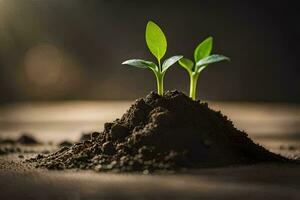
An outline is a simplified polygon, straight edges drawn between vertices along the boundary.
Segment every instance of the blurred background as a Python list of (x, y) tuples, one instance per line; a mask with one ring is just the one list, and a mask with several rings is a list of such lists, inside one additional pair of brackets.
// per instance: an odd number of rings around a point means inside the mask
[[(233, 101), (251, 101), (286, 102), (300, 103), (300, 84), (298, 60), (299, 52), (299, 8), (296, 1), (255, 1), (251, 0), (239, 1), (195, 1), (159, 1), (91, 0), (0, 0), (0, 103), (4, 104), (14, 102), (56, 100), (102, 100), (111, 99), (115, 100), (134, 99), (145, 95), (152, 90), (157, 90), (154, 76), (150, 71), (122, 66), (121, 62), (130, 58), (154, 59), (150, 54), (146, 46), (144, 38), (145, 26), (148, 20), (153, 20), (161, 26), (167, 36), (168, 42), (167, 57), (176, 54), (181, 54), (187, 57), (192, 57), (194, 49), (199, 42), (210, 35), (214, 37), (214, 47), (213, 52), (223, 54), (231, 58), (232, 62), (224, 62), (210, 66), (201, 75), (198, 85), (198, 96), (203, 99)], [(189, 82), (187, 73), (177, 65), (169, 70), (165, 78), (165, 89), (177, 89), (188, 92)]]

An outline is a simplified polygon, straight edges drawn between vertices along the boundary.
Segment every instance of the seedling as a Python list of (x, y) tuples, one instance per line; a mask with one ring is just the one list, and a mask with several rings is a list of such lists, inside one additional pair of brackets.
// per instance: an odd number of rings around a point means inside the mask
[(151, 21), (149, 21), (146, 27), (146, 31), (145, 35), (146, 43), (150, 51), (154, 56), (157, 60), (157, 65), (153, 62), (140, 59), (131, 59), (123, 62), (122, 64), (124, 64), (140, 68), (151, 69), (154, 73), (156, 77), (157, 85), (157, 91), (159, 95), (163, 95), (164, 93), (163, 82), (166, 71), (174, 64), (183, 57), (179, 55), (173, 56), (167, 59), (161, 65), (161, 60), (164, 56), (166, 52), (167, 48), (167, 41), (165, 35), (161, 29), (158, 25)]
[(179, 64), (188, 71), (190, 78), (190, 96), (194, 101), (196, 98), (196, 89), (198, 78), (201, 72), (210, 64), (215, 63), (226, 60), (230, 60), (229, 58), (222, 55), (218, 55), (216, 54), (210, 55), (212, 49), (213, 43), (213, 37), (209, 37), (206, 39), (197, 46), (194, 52), (194, 62), (191, 60), (186, 58), (182, 58), (179, 60)]

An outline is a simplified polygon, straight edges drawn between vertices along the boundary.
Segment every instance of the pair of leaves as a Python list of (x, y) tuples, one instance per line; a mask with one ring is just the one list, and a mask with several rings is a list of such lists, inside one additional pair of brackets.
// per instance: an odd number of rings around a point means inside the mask
[[(159, 69), (156, 64), (150, 61), (148, 61), (140, 59), (132, 59), (124, 62), (121, 64), (126, 64), (132, 66), (140, 68), (149, 68), (155, 71), (156, 72), (160, 72)], [(181, 59), (184, 56), (174, 56), (165, 60), (162, 65), (162, 73), (165, 73), (167, 69)]]
[(211, 64), (225, 60), (231, 60), (227, 57), (222, 55), (218, 55), (216, 54), (210, 55), (213, 45), (213, 37), (209, 37), (206, 39), (197, 46), (194, 52), (194, 59), (195, 63), (191, 60), (186, 58), (182, 58), (179, 62), (179, 64), (183, 67), (190, 73), (194, 72), (196, 73), (200, 73), (207, 65)]
[(200, 73), (207, 65), (215, 63), (226, 60), (231, 60), (227, 57), (222, 55), (214, 54), (209, 56), (208, 56), (200, 60), (196, 63), (195, 68), (194, 66), (194, 62), (191, 60), (186, 58), (182, 58), (179, 60), (179, 64), (184, 68), (191, 73), (193, 72), (198, 73)]
[[(163, 32), (160, 27), (150, 20), (147, 24), (146, 29), (145, 37), (147, 45), (151, 53), (156, 57), (160, 65), (160, 60), (162, 59), (166, 52), (167, 48), (167, 41), (165, 36)], [(149, 68), (159, 73), (165, 73), (167, 69), (181, 59), (184, 56), (177, 56), (179, 55), (168, 58), (164, 61), (160, 70), (160, 66), (158, 67), (155, 63), (148, 61), (140, 59), (134, 59), (128, 60), (122, 63), (123, 64), (131, 65), (132, 66), (142, 68)]]

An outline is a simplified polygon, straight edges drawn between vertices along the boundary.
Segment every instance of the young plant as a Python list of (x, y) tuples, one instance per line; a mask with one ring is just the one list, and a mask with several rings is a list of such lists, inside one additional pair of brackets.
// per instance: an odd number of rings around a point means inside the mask
[(212, 50), (213, 42), (213, 37), (209, 37), (206, 39), (198, 45), (194, 52), (194, 62), (191, 60), (186, 58), (182, 58), (179, 60), (179, 64), (188, 71), (190, 78), (190, 96), (194, 101), (196, 98), (196, 89), (198, 78), (201, 72), (210, 64), (215, 63), (226, 60), (230, 60), (229, 58), (222, 55), (218, 55), (216, 54), (210, 55), (210, 54)]
[(149, 20), (146, 27), (146, 31), (145, 35), (146, 43), (150, 51), (154, 56), (157, 60), (157, 65), (153, 62), (140, 59), (131, 59), (123, 62), (122, 64), (124, 64), (136, 67), (141, 68), (149, 69), (153, 71), (156, 77), (157, 85), (157, 92), (160, 96), (164, 94), (163, 82), (166, 71), (174, 64), (178, 61), (183, 57), (179, 55), (173, 56), (167, 59), (161, 64), (161, 60), (164, 56), (166, 52), (167, 48), (167, 41), (165, 36), (163, 32), (159, 26), (153, 22)]

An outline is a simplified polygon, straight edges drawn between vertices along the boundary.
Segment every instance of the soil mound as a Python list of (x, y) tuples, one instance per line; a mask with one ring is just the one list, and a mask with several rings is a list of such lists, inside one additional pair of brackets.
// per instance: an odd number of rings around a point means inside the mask
[(175, 91), (169, 91), (162, 97), (153, 92), (143, 99), (138, 99), (121, 118), (104, 125), (104, 130), (100, 133), (96, 132), (92, 133), (90, 139), (77, 143), (70, 147), (64, 147), (55, 153), (45, 156), (40, 155), (31, 160), (35, 162), (37, 167), (45, 167), (49, 169), (69, 169), (73, 168), (82, 169), (93, 169), (97, 171), (105, 171), (109, 170), (120, 171), (142, 171), (145, 173), (155, 170), (175, 170), (183, 168), (215, 167), (219, 166), (243, 164), (251, 164), (261, 162), (283, 162), (288, 161), (288, 159), (276, 154), (270, 152), (264, 148), (256, 144), (248, 137), (246, 133), (236, 129), (231, 121), (224, 115), (209, 108), (207, 104), (199, 101), (194, 101), (181, 92)]

